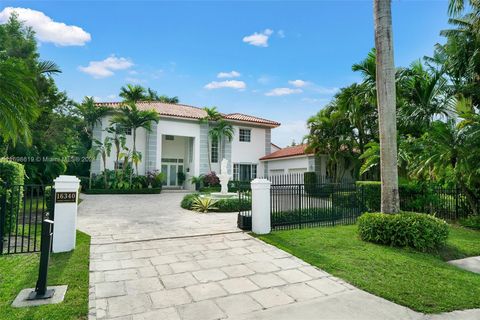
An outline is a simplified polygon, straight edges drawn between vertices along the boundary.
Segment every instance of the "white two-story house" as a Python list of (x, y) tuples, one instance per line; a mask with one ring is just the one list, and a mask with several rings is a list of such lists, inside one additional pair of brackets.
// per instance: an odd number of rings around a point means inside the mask
[[(205, 117), (206, 113), (203, 109), (187, 105), (156, 102), (137, 102), (138, 109), (155, 110), (160, 116), (160, 122), (152, 124), (152, 128), (150, 132), (142, 128), (137, 129), (136, 148), (142, 155), (142, 160), (138, 166), (139, 174), (143, 175), (149, 171), (158, 170), (165, 175), (165, 187), (177, 188), (182, 187), (189, 189), (194, 188), (188, 181), (192, 176), (198, 176), (212, 171), (219, 172), (221, 159), (228, 159), (228, 170), (234, 180), (249, 180), (259, 176), (268, 176), (268, 163), (258, 160), (272, 152), (271, 137), (271, 129), (278, 127), (281, 123), (240, 113), (222, 114), (222, 118), (232, 124), (234, 131), (234, 136), (232, 140), (224, 139), (223, 148), (219, 148), (219, 141), (211, 143), (211, 148), (208, 147), (208, 125), (199, 121)], [(111, 126), (110, 122), (114, 113), (121, 103), (115, 102), (96, 104), (112, 108), (112, 113), (102, 118), (100, 123), (96, 125), (93, 132), (94, 138), (103, 141), (106, 136), (113, 135), (105, 130)], [(100, 173), (103, 169), (100, 159), (96, 159), (92, 164), (92, 173)], [(107, 169), (114, 169), (115, 153), (113, 149), (107, 160)], [(134, 142), (130, 131), (126, 129), (127, 146), (130, 150)], [(184, 172), (187, 181), (180, 187), (178, 180), (178, 172)], [(223, 149), (223, 154), (219, 154), (219, 149)]]

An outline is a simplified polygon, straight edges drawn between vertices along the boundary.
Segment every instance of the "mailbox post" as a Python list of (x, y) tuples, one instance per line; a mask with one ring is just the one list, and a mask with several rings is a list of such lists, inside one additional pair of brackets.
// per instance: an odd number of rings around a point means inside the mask
[(55, 293), (55, 288), (47, 289), (48, 263), (49, 265), (50, 250), (52, 243), (52, 229), (54, 222), (50, 220), (45, 219), (42, 223), (41, 250), (38, 279), (36, 283), (35, 291), (32, 291), (29, 295), (27, 300), (50, 299)]
[(76, 236), (77, 208), (78, 204), (78, 192), (80, 180), (74, 176), (61, 175), (53, 181), (55, 182), (54, 217), (55, 225), (53, 235), (53, 253), (72, 251), (75, 248)]

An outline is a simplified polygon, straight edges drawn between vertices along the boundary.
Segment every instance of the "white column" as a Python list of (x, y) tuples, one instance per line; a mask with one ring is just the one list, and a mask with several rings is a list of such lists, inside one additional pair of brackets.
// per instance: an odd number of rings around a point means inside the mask
[(61, 175), (54, 180), (55, 193), (54, 214), (53, 250), (53, 252), (65, 252), (73, 250), (75, 248), (76, 238), (76, 228), (78, 199), (78, 192), (80, 184), (80, 180), (74, 176)]
[(257, 234), (266, 234), (270, 233), (271, 229), (271, 221), (270, 217), (271, 213), (270, 198), (270, 188), (271, 182), (266, 179), (256, 179), (251, 182), (252, 196), (252, 231)]

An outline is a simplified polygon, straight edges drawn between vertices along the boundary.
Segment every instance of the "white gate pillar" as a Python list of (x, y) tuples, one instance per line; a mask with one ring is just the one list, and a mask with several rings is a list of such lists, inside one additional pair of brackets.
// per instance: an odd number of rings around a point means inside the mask
[(271, 229), (271, 219), (270, 217), (271, 213), (270, 190), (271, 182), (266, 179), (255, 179), (251, 182), (252, 198), (252, 231), (257, 234), (266, 234), (270, 233)]
[(53, 252), (66, 252), (75, 249), (76, 237), (77, 208), (78, 206), (78, 192), (80, 184), (80, 180), (76, 176), (61, 175), (54, 180), (55, 195), (54, 204), (54, 221), (53, 244)]

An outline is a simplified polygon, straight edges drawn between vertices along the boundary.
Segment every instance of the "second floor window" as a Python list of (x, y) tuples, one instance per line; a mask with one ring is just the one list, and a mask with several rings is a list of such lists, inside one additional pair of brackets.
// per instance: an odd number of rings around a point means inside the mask
[(250, 142), (251, 140), (251, 129), (244, 129), (240, 128), (239, 131), (239, 141), (244, 142)]
[(211, 162), (214, 163), (218, 163), (218, 140), (219, 139), (213, 138), (211, 142)]

